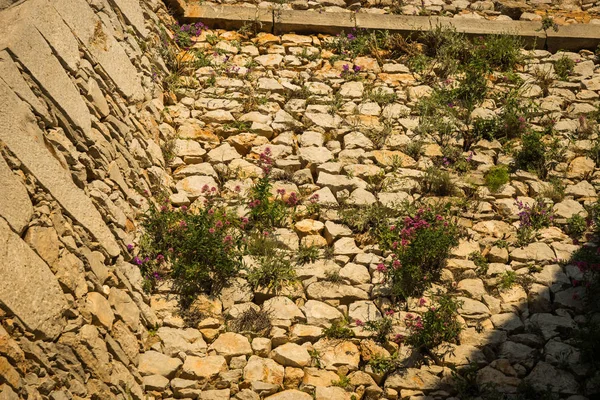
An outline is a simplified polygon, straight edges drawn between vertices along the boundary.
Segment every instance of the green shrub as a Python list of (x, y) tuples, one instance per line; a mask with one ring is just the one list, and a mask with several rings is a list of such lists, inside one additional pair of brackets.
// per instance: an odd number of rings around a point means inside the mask
[(331, 339), (348, 339), (354, 337), (354, 333), (351, 329), (347, 327), (348, 323), (346, 320), (336, 320), (328, 327), (323, 329), (322, 333), (326, 338)]
[(378, 203), (365, 206), (348, 206), (338, 210), (340, 216), (343, 223), (350, 227), (354, 232), (361, 233), (368, 233), (375, 235), (383, 227), (387, 224), (387, 220), (395, 214), (387, 208)]
[(260, 165), (263, 171), (263, 175), (253, 186), (250, 191), (250, 200), (247, 206), (250, 208), (249, 217), (249, 222), (251, 226), (261, 230), (269, 230), (276, 227), (281, 227), (287, 222), (289, 214), (288, 208), (295, 208), (299, 200), (296, 193), (290, 193), (285, 201), (284, 199), (286, 194), (282, 188), (274, 198), (271, 193), (272, 185), (271, 180), (271, 176), (273, 160), (271, 157), (271, 151), (268, 146), (260, 156)]
[(373, 354), (369, 360), (368, 364), (376, 374), (382, 375), (386, 375), (402, 367), (402, 361), (398, 358), (398, 354), (394, 353), (392, 356), (388, 357), (384, 355), (380, 354)]
[(434, 302), (422, 316), (408, 314), (405, 318), (405, 323), (409, 332), (408, 336), (404, 340), (405, 343), (417, 349), (430, 351), (443, 343), (452, 343), (457, 341), (459, 335), (463, 328), (457, 319), (458, 311), (462, 303), (450, 295), (438, 292), (434, 297)]
[(561, 80), (566, 80), (573, 71), (575, 64), (573, 60), (566, 56), (562, 56), (561, 58), (556, 61), (554, 65), (554, 69), (556, 73)]
[(559, 203), (564, 199), (565, 195), (565, 191), (566, 187), (560, 178), (554, 177), (549, 179), (550, 186), (545, 189), (542, 193), (543, 197), (546, 197), (550, 199), (555, 203)]
[(255, 256), (258, 264), (248, 272), (248, 281), (255, 289), (259, 288), (263, 288), (277, 292), (287, 283), (295, 281), (296, 277), (294, 265), (284, 250), (280, 249), (279, 243), (269, 234), (255, 232), (250, 237), (247, 243), (247, 253)]
[(424, 194), (430, 194), (438, 196), (448, 196), (453, 195), (456, 191), (456, 187), (448, 172), (435, 167), (429, 167), (425, 172), (421, 182), (421, 187)]
[(485, 257), (479, 252), (474, 252), (470, 254), (469, 255), (469, 260), (473, 261), (477, 268), (476, 269), (476, 273), (480, 276), (486, 275), (489, 267), (488, 263)]
[(392, 251), (392, 259), (386, 265), (382, 263), (377, 266), (378, 270), (384, 274), (391, 291), (392, 295), (404, 298), (421, 295), (430, 283), (438, 279), (452, 248), (458, 244), (459, 232), (458, 226), (453, 219), (433, 208), (419, 208), (415, 213), (398, 220), (395, 225), (388, 226), (386, 230), (382, 230), (379, 244), (381, 248)]
[(318, 259), (319, 255), (319, 249), (315, 246), (308, 246), (300, 245), (296, 257), (296, 262), (301, 265), (314, 262)]
[(475, 44), (478, 53), (480, 58), (486, 60), (490, 67), (502, 71), (511, 71), (524, 60), (521, 54), (521, 48), (523, 48), (523, 42), (520, 37), (512, 35), (503, 34), (501, 35), (490, 35), (484, 38), (480, 38)]
[(534, 201), (533, 206), (530, 206), (517, 199), (516, 204), (519, 210), (519, 226), (517, 230), (517, 234), (518, 240), (521, 245), (529, 243), (533, 240), (538, 230), (551, 226), (554, 218), (551, 204), (546, 204), (543, 198), (539, 198)]
[(422, 140), (411, 140), (411, 142), (406, 146), (405, 153), (415, 160), (419, 161), (421, 154), (423, 150), (423, 146), (424, 144)]
[(547, 170), (546, 160), (547, 150), (546, 146), (542, 140), (542, 133), (538, 132), (530, 132), (522, 135), (522, 146), (515, 156), (515, 166), (520, 169), (536, 173), (541, 177), (545, 177), (548, 171)]
[(495, 139), (502, 140), (519, 137), (525, 133), (529, 126), (528, 121), (532, 114), (532, 108), (531, 103), (523, 100), (518, 90), (514, 89), (495, 97), (496, 102), (501, 108), (497, 118), (491, 120), (474, 122), (474, 129), (480, 130), (478, 134), (485, 139), (491, 140)]
[(485, 177), (486, 186), (490, 189), (491, 192), (496, 192), (504, 185), (509, 182), (509, 177), (508, 168), (503, 165), (499, 165), (491, 168), (486, 172)]
[(377, 103), (381, 106), (384, 106), (393, 103), (398, 100), (398, 96), (394, 91), (390, 92), (385, 91), (380, 88), (368, 91), (368, 99)]
[(501, 276), (500, 281), (500, 288), (505, 290), (509, 289), (515, 284), (517, 280), (517, 276), (515, 272), (513, 271), (507, 271)]
[[(173, 280), (172, 291), (179, 296), (180, 303), (184, 306), (189, 305), (199, 293), (217, 293), (229, 279), (237, 273), (241, 266), (241, 235), (234, 227), (237, 223), (225, 210), (217, 207), (209, 200), (205, 208), (192, 212), (183, 207), (177, 210), (165, 205), (158, 207), (151, 205), (148, 211), (141, 221), (143, 233), (140, 243), (140, 255), (133, 260), (140, 268), (151, 289), (156, 279), (169, 278)], [(204, 192), (211, 193), (206, 185)]]
[(351, 384), (350, 383), (350, 378), (347, 376), (341, 375), (338, 380), (332, 380), (331, 382), (333, 386), (340, 387), (344, 389), (346, 389), (350, 388)]
[(576, 214), (571, 217), (567, 219), (567, 233), (572, 237), (576, 239), (580, 239), (585, 232), (586, 232), (587, 228), (587, 221), (580, 214)]
[[(374, 333), (373, 339), (377, 342), (384, 344), (387, 343), (389, 335), (393, 332), (393, 321), (392, 317), (394, 313), (392, 310), (388, 310), (382, 318), (376, 320), (364, 322), (360, 321), (360, 325), (366, 330)], [(359, 321), (356, 321), (357, 325), (359, 325)]]
[(333, 283), (337, 284), (342, 282), (343, 280), (338, 270), (326, 270), (324, 280)]

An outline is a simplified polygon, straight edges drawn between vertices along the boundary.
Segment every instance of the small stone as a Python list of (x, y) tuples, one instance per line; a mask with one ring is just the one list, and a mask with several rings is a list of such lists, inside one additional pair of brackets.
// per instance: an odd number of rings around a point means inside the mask
[(306, 366), (310, 364), (311, 358), (306, 348), (302, 346), (292, 343), (287, 343), (276, 348), (271, 352), (270, 357), (279, 363), (285, 366), (297, 367), (301, 368)]
[(218, 355), (222, 355), (228, 359), (232, 357), (243, 355), (248, 355), (252, 354), (252, 349), (249, 341), (245, 336), (231, 332), (221, 334), (210, 346), (208, 350), (214, 350)]
[(153, 375), (159, 375), (168, 378), (173, 378), (176, 372), (182, 364), (181, 360), (177, 358), (173, 358), (155, 351), (147, 351), (139, 356), (139, 361), (138, 370), (142, 376)]

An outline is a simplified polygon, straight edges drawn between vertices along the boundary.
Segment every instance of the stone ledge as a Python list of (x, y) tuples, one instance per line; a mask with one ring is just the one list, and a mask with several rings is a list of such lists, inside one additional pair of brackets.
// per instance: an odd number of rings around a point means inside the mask
[(553, 52), (560, 50), (577, 51), (583, 49), (594, 50), (600, 43), (600, 25), (583, 24), (561, 26), (558, 32), (549, 31), (547, 39), (540, 29), (541, 22), (517, 21), (495, 21), (437, 17), (393, 15), (388, 14), (380, 15), (361, 13), (339, 13), (296, 10), (269, 10), (255, 7), (229, 6), (191, 5), (183, 3), (180, 8), (183, 13), (182, 18), (186, 21), (200, 21), (213, 28), (236, 29), (248, 23), (255, 23), (256, 29), (277, 34), (292, 33), (318, 33), (335, 34), (355, 28), (380, 29), (399, 33), (405, 36), (428, 30), (437, 25), (453, 27), (471, 37), (510, 33), (517, 34), (523, 38), (526, 48), (546, 48)]

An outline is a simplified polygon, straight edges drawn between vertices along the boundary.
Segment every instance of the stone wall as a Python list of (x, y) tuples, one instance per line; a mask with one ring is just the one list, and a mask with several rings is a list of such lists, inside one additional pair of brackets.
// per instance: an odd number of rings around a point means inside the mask
[(0, 399), (142, 398), (141, 377), (135, 372), (142, 341), (158, 320), (148, 305), (149, 300), (142, 290), (139, 270), (127, 262), (126, 246), (133, 241), (137, 217), (144, 209), (153, 188), (167, 180), (160, 144), (164, 142), (161, 124), (162, 98), (154, 82), (167, 71), (157, 49), (161, 19), (170, 24), (164, 4), (157, 0), (31, 0), (10, 6), (13, 1), (0, 1), (0, 44), (0, 333)]

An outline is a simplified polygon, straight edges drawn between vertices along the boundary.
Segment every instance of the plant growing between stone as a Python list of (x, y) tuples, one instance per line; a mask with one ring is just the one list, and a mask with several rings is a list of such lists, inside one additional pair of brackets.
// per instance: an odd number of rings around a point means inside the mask
[(491, 168), (486, 172), (485, 177), (486, 186), (490, 189), (491, 192), (496, 192), (504, 185), (509, 182), (509, 177), (508, 168), (503, 165), (499, 165)]
[(530, 243), (534, 240), (538, 230), (549, 227), (553, 222), (554, 217), (551, 205), (547, 204), (542, 198), (537, 198), (532, 205), (527, 204), (517, 199), (516, 204), (519, 210), (519, 226), (517, 230), (517, 236), (519, 244), (523, 245), (524, 244)]
[[(421, 315), (408, 314), (405, 318), (405, 323), (409, 331), (409, 335), (404, 340), (405, 343), (412, 346), (416, 349), (430, 353), (437, 347), (445, 343), (452, 343), (457, 341), (459, 335), (463, 328), (456, 318), (461, 302), (457, 300), (449, 294), (439, 292), (433, 296), (434, 301), (429, 306), (427, 311)], [(427, 305), (423, 298), (422, 305)]]
[(405, 299), (412, 296), (420, 296), (427, 287), (434, 281), (438, 279), (452, 248), (458, 244), (459, 230), (455, 221), (439, 208), (427, 207), (420, 208), (404, 217), (397, 220), (395, 224), (389, 225), (380, 234), (379, 246), (392, 252), (390, 261), (378, 265), (377, 269), (385, 275), (386, 282), (393, 296)]
[(323, 334), (325, 338), (332, 339), (347, 339), (351, 338), (355, 336), (353, 331), (348, 326), (348, 321), (344, 319), (345, 320), (336, 320), (332, 322), (330, 326), (323, 329)]
[(148, 282), (148, 287), (153, 288), (157, 280), (169, 277), (173, 282), (172, 289), (179, 297), (180, 302), (184, 307), (190, 304), (198, 293), (214, 293), (222, 287), (228, 279), (236, 274), (241, 266), (241, 238), (235, 227), (239, 222), (223, 208), (219, 207), (215, 201), (216, 189), (205, 186), (204, 191), (207, 200), (204, 208), (191, 212), (184, 208), (176, 210), (165, 204), (157, 206), (151, 205), (148, 212), (142, 219), (143, 235), (140, 242), (140, 254), (132, 260), (140, 267), (142, 274)]

